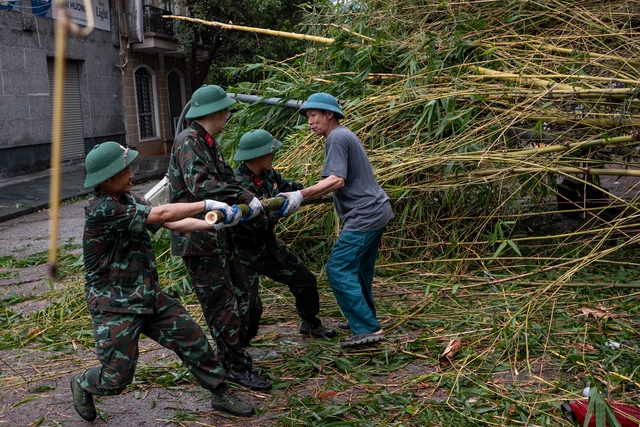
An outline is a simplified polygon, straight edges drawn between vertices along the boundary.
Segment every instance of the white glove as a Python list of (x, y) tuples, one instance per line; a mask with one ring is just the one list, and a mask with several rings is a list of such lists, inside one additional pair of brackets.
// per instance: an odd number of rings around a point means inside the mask
[(277, 194), (276, 197), (283, 197), (287, 199), (282, 208), (277, 212), (281, 216), (287, 216), (296, 212), (300, 207), (303, 201), (303, 197), (300, 191), (295, 191), (293, 192), (286, 192)]
[(224, 216), (223, 225), (227, 226), (231, 226), (235, 225), (239, 222), (241, 217), (241, 213), (239, 209), (236, 205), (230, 206), (228, 204), (214, 200), (208, 199), (204, 199), (205, 207), (204, 211), (207, 212), (213, 210), (218, 210), (222, 212)]
[(262, 204), (258, 198), (254, 196), (253, 198), (248, 205), (249, 207), (249, 213), (246, 217), (242, 218), (242, 221), (247, 221), (254, 218), (264, 211)]
[(225, 219), (225, 221), (221, 223), (217, 223), (213, 226), (217, 231), (223, 228), (230, 227), (237, 225), (241, 221), (242, 217), (242, 212), (237, 205), (232, 205), (231, 208), (233, 213), (229, 220)]

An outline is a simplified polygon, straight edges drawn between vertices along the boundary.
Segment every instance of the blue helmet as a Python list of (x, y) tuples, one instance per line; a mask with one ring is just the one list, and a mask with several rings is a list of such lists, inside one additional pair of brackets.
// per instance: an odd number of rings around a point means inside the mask
[(322, 110), (331, 111), (335, 113), (338, 119), (342, 119), (345, 117), (340, 108), (338, 102), (335, 97), (327, 93), (320, 92), (310, 95), (298, 112), (304, 116), (307, 116), (307, 110), (312, 109), (317, 109)]

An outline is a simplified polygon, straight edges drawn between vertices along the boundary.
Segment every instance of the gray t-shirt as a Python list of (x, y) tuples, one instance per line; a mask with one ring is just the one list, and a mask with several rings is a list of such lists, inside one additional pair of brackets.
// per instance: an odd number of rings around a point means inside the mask
[(344, 220), (343, 230), (360, 231), (373, 231), (381, 229), (393, 218), (393, 214), (388, 197), (375, 178), (370, 162), (360, 140), (355, 134), (343, 126), (337, 126), (326, 138), (324, 149), (325, 159), (322, 175), (325, 179), (332, 174), (345, 179), (345, 186), (333, 192), (334, 205), (340, 218)]

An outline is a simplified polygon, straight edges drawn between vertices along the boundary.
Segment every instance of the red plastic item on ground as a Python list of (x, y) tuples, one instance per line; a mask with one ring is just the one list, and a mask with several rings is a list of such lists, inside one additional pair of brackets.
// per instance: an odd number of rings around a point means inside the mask
[[(614, 411), (616, 418), (622, 427), (640, 427), (640, 408), (616, 402), (606, 398), (607, 401)], [(565, 403), (561, 407), (562, 411), (566, 417), (578, 422), (581, 427), (584, 423), (589, 403), (588, 399), (583, 399)], [(588, 427), (596, 427), (596, 423), (594, 415), (591, 415), (591, 419), (589, 421)]]

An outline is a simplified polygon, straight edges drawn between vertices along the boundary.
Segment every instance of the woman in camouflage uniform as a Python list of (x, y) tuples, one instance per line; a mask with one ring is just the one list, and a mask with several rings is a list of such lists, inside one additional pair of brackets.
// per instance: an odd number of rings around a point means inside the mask
[(156, 264), (148, 230), (154, 233), (161, 227), (183, 231), (212, 228), (201, 219), (189, 218), (213, 209), (221, 209), (225, 214), (225, 226), (236, 225), (240, 218), (239, 209), (211, 200), (153, 207), (131, 192), (133, 175), (129, 166), (139, 153), (114, 142), (106, 142), (95, 146), (86, 159), (87, 176), (84, 187), (95, 187), (95, 192), (85, 210), (85, 226), (83, 240), (83, 251), (86, 274), (85, 297), (93, 321), (96, 351), (101, 366), (88, 369), (70, 380), (75, 409), (84, 420), (93, 422), (97, 415), (92, 395), (115, 395), (121, 393), (133, 378), (139, 352), (138, 345), (139, 337), (143, 334), (176, 353), (199, 384), (212, 392), (211, 403), (214, 408), (239, 416), (252, 416), (255, 410), (229, 392), (225, 384), (225, 371), (199, 325), (189, 316), (183, 306), (160, 289)]

